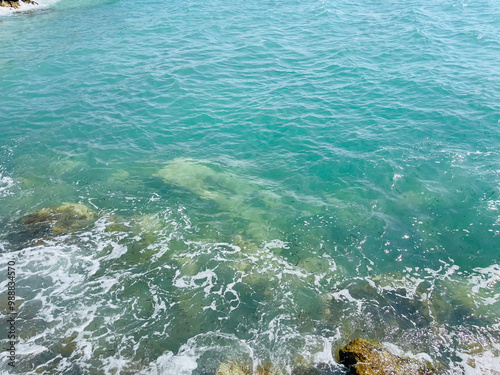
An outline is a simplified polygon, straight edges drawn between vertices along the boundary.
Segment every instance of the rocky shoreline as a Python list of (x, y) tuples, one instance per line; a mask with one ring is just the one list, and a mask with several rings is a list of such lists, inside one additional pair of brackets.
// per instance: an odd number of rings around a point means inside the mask
[[(48, 242), (61, 235), (68, 235), (89, 227), (99, 219), (99, 214), (83, 204), (75, 203), (67, 203), (57, 206), (44, 208), (22, 217), (18, 223), (18, 232), (10, 234), (9, 241), (18, 249), (35, 246), (44, 246)], [(348, 374), (361, 375), (381, 374), (404, 375), (433, 375), (437, 372), (431, 363), (423, 363), (411, 358), (404, 358), (390, 352), (378, 342), (356, 337), (343, 347), (339, 348), (333, 355)], [(269, 362), (260, 363), (255, 369), (252, 362), (229, 361), (220, 364), (215, 375), (285, 375), (288, 371)], [(314, 364), (296, 360), (291, 375), (323, 375), (332, 373), (331, 363)], [(120, 231), (126, 229), (123, 225), (107, 225), (106, 231)]]
[[(354, 336), (344, 338), (346, 346), (333, 348), (331, 354), (336, 359), (336, 363), (324, 363), (314, 364), (306, 360), (298, 359), (294, 360), (292, 368), (284, 368), (271, 362), (255, 363), (251, 361), (231, 360), (219, 363), (216, 375), (251, 375), (256, 374), (265, 375), (284, 375), (291, 372), (292, 375), (317, 375), (338, 374), (339, 368), (344, 373), (359, 375), (381, 374), (404, 375), (430, 375), (442, 373), (442, 366), (438, 364), (398, 355), (384, 344)], [(10, 234), (6, 238), (11, 245), (13, 251), (34, 247), (45, 246), (61, 236), (68, 236), (88, 229), (101, 219), (102, 215), (82, 203), (65, 203), (55, 206), (46, 207), (25, 215), (18, 219), (13, 226)], [(148, 216), (129, 218), (111, 215), (109, 221), (103, 221), (105, 232), (128, 232), (144, 235), (144, 237), (136, 252), (138, 256), (134, 256), (134, 262), (148, 262), (151, 257), (151, 253), (145, 250), (155, 241), (148, 233), (157, 231), (161, 227), (155, 219)], [(374, 291), (363, 284), (358, 285), (354, 284), (349, 287), (349, 293), (355, 296), (370, 294)], [(242, 248), (246, 246), (255, 250), (256, 246), (240, 238), (234, 243)], [(425, 306), (413, 306), (419, 311), (425, 311)], [(443, 311), (443, 304), (439, 304), (439, 308)], [(251, 279), (247, 279), (248, 283), (252, 283)], [(342, 307), (338, 306), (331, 309), (337, 309)], [(228, 176), (226, 180), (233, 181)], [(165, 172), (163, 177), (169, 176)], [(220, 197), (221, 202), (225, 201)]]
[(8, 7), (12, 8), (17, 9), (21, 6), (21, 2), (28, 4), (37, 5), (38, 5), (38, 3), (32, 0), (0, 0), (0, 7)]
[(339, 357), (340, 363), (347, 367), (350, 374), (362, 375), (377, 374), (392, 374), (396, 375), (400, 374), (429, 375), (436, 374), (434, 368), (428, 363), (423, 364), (411, 358), (403, 358), (393, 354), (386, 350), (377, 341), (371, 341), (361, 338), (357, 338), (344, 347), (339, 350)]
[[(430, 363), (421, 363), (414, 359), (401, 357), (391, 353), (382, 347), (381, 343), (360, 338), (353, 340), (339, 350), (338, 356), (340, 364), (344, 366), (347, 374), (354, 375), (373, 375), (377, 374), (396, 375), (436, 375), (437, 373)], [(249, 362), (240, 363), (236, 362), (220, 363), (220, 365), (215, 375), (284, 375), (288, 373), (268, 362), (259, 365), (254, 369), (253, 364)], [(300, 364), (295, 366), (291, 373), (293, 375), (325, 375), (333, 373), (327, 364), (314, 365)], [(339, 373), (334, 369), (334, 373)]]

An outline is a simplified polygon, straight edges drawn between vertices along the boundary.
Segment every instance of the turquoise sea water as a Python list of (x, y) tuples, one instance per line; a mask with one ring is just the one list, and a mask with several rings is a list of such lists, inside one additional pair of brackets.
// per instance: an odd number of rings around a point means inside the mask
[[(0, 268), (2, 347), (7, 345), (7, 262), (16, 261), (16, 293), (19, 300), (17, 368), (7, 367), (7, 352), (1, 352), (0, 373), (25, 374), (214, 374), (222, 363), (251, 363), (255, 370), (266, 361), (288, 375), (301, 366), (329, 365), (321, 373), (346, 374), (336, 357), (337, 349), (358, 336), (380, 341), (402, 354), (431, 362), (443, 374), (499, 374), (500, 360), (500, 3), (492, 1), (296, 1), (63, 0), (47, 3), (23, 12), (0, 10)], [(93, 220), (62, 233), (26, 230), (22, 218), (39, 210), (69, 203), (83, 204), (95, 213)]]

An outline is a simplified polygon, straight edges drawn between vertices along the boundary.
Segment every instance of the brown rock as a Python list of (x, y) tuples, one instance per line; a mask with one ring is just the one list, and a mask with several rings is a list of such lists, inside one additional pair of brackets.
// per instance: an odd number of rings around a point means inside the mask
[[(20, 1), (18, 0), (0, 0), (0, 6), (3, 7), (9, 7), (14, 8), (16, 9), (20, 7)], [(30, 0), (22, 0), (24, 3), (37, 5), (39, 4), (34, 1)]]
[(19, 0), (0, 0), (0, 6), (4, 7), (19, 8), (20, 4)]
[(378, 342), (366, 340), (367, 339), (359, 338), (352, 341), (347, 345), (339, 350), (339, 356), (340, 362), (350, 369), (350, 374), (359, 375), (430, 375), (435, 373), (431, 368), (412, 359), (407, 359), (394, 355), (382, 348)]
[[(217, 370), (216, 375), (254, 375), (253, 367), (251, 362), (242, 362), (238, 363), (234, 362), (227, 363), (222, 363)], [(283, 375), (286, 373), (276, 367), (272, 364), (268, 362), (263, 363), (258, 365), (255, 374), (260, 375)]]

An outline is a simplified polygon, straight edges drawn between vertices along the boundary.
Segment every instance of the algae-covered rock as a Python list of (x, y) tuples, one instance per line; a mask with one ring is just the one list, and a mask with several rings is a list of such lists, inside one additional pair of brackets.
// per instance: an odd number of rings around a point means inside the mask
[[(284, 375), (290, 373), (270, 362), (262, 362), (254, 369), (252, 362), (248, 361), (244, 362), (228, 362), (220, 364), (218, 369), (215, 375)], [(296, 363), (292, 371), (292, 375), (315, 375), (330, 374), (332, 367), (326, 364), (313, 365), (311, 362), (307, 364), (303, 363), (298, 364)]]
[(109, 179), (108, 177), (108, 182), (123, 181), (127, 180), (130, 176), (130, 173), (127, 171), (121, 169), (111, 175)]
[(349, 368), (351, 374), (362, 375), (388, 374), (395, 375), (427, 375), (434, 374), (433, 370), (427, 366), (421, 364), (415, 360), (402, 358), (393, 354), (382, 348), (378, 342), (366, 340), (367, 339), (359, 338), (352, 341), (346, 346), (341, 348), (339, 352), (339, 358), (341, 363)]
[(258, 198), (264, 189), (261, 185), (248, 180), (230, 171), (222, 169), (218, 166), (205, 160), (200, 160), (181, 158), (176, 158), (167, 164), (153, 176), (161, 178), (167, 184), (188, 190), (197, 195), (203, 199), (215, 202), (222, 210), (236, 214), (251, 222), (260, 221), (262, 215), (266, 215), (266, 210), (262, 207), (258, 207), (252, 204), (255, 200), (265, 207), (265, 203)]
[(221, 212), (226, 212), (238, 220), (244, 220), (247, 224), (247, 230), (255, 238), (261, 240), (273, 238), (275, 234), (269, 232), (269, 223), (272, 217), (283, 208), (282, 197), (266, 188), (262, 182), (247, 178), (233, 170), (225, 169), (218, 165), (205, 160), (199, 160), (183, 158), (176, 158), (168, 163), (152, 176), (160, 178), (168, 185), (187, 190), (204, 200), (210, 201), (216, 204)]
[(249, 375), (253, 374), (253, 368), (251, 363), (222, 363), (219, 367), (216, 373), (216, 375)]
[[(60, 342), (55, 345), (55, 350), (65, 358), (69, 358), (73, 356), (77, 348), (77, 342), (76, 340), (78, 336), (78, 332), (74, 331), (67, 337), (63, 338)], [(84, 353), (76, 353), (75, 356), (77, 357), (81, 357)]]
[(332, 272), (332, 267), (328, 260), (324, 258), (316, 257), (308, 257), (304, 259), (300, 259), (296, 266), (303, 269), (308, 272), (318, 274)]
[(252, 362), (230, 362), (228, 363), (222, 363), (217, 370), (216, 375), (281, 375), (285, 375), (286, 373), (272, 364), (268, 362), (264, 362), (258, 365), (254, 373)]
[(93, 223), (97, 218), (96, 213), (83, 204), (68, 203), (57, 207), (47, 208), (42, 209), (34, 213), (27, 215), (22, 218), (21, 222), (25, 227), (27, 232), (32, 232), (34, 238), (39, 234), (45, 233), (51, 236), (55, 236), (70, 233), (86, 227)]
[(96, 213), (83, 204), (68, 203), (55, 207), (45, 208), (25, 216), (13, 224), (11, 232), (6, 237), (13, 249), (19, 250), (28, 247), (45, 246), (47, 242), (60, 235), (73, 233), (85, 228), (94, 223), (97, 219)]

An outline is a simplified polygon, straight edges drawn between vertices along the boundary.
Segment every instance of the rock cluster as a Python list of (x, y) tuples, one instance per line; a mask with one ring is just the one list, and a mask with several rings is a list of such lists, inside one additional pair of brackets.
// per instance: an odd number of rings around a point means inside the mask
[(253, 370), (252, 365), (251, 363), (238, 363), (232, 362), (230, 363), (222, 363), (219, 367), (216, 373), (216, 375), (244, 375), (253, 374)]
[(97, 216), (94, 211), (82, 204), (68, 203), (55, 207), (45, 208), (23, 217), (19, 222), (19, 230), (9, 235), (8, 240), (19, 248), (30, 246), (44, 245), (44, 240), (50, 240), (57, 236), (76, 232), (89, 226), (97, 220)]
[[(339, 350), (340, 363), (346, 367), (349, 375), (435, 375), (437, 371), (428, 364), (423, 364), (414, 359), (403, 358), (391, 353), (385, 349), (377, 342), (368, 340), (361, 338), (357, 338)], [(270, 363), (266, 362), (259, 365), (254, 369), (251, 362), (226, 362), (219, 365), (216, 375), (284, 375), (286, 372)], [(312, 366), (303, 365), (293, 368), (292, 375), (314, 375), (338, 373), (339, 367), (333, 373), (331, 368), (325, 364), (325, 366), (320, 365)]]
[(391, 353), (381, 347), (379, 343), (361, 338), (352, 341), (347, 345), (339, 350), (339, 354), (340, 362), (350, 369), (350, 374), (357, 375), (374, 375), (378, 374), (393, 375), (430, 375), (435, 373), (430, 367), (421, 364), (415, 360), (402, 358)]
[(262, 375), (285, 375), (285, 372), (268, 362), (266, 362), (259, 364), (254, 372), (253, 366), (251, 362), (235, 363), (237, 362), (230, 362), (228, 363), (222, 363), (217, 370), (216, 375), (255, 375), (253, 374)]
[[(0, 0), (0, 6), (5, 7), (9, 7), (14, 8), (16, 9), (20, 7), (20, 0), (5, 0)], [(38, 5), (39, 4), (34, 1), (30, 0), (21, 0), (21, 1), (25, 3), (30, 4)]]

